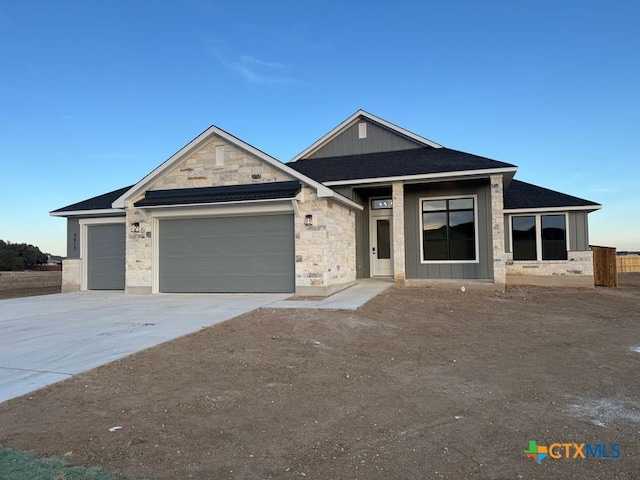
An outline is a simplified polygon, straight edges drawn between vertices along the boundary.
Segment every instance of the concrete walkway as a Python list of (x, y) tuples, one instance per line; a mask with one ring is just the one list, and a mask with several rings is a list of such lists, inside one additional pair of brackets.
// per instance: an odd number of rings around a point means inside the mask
[(392, 285), (391, 281), (383, 281), (366, 279), (351, 287), (322, 300), (303, 301), (287, 300), (289, 294), (186, 294), (126, 295), (122, 292), (109, 292), (93, 291), (0, 300), (0, 403), (142, 350), (188, 334), (262, 307), (289, 308), (356, 309)]
[(290, 299), (278, 301), (267, 306), (270, 308), (300, 308), (323, 309), (342, 309), (353, 310), (357, 309), (376, 296), (393, 285), (392, 279), (361, 279), (354, 285), (325, 298), (317, 300), (294, 300)]

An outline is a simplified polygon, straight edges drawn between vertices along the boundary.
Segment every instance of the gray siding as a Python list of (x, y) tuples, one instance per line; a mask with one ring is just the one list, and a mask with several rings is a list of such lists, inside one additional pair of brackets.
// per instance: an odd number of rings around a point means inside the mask
[(349, 186), (339, 186), (335, 187), (332, 187), (333, 190), (349, 199), (354, 200), (353, 195), (354, 195), (353, 190), (353, 188)]
[[(493, 279), (493, 262), (491, 232), (491, 210), (489, 185), (486, 181), (481, 183), (477, 182), (462, 182), (415, 186), (405, 185), (405, 239), (406, 273), (408, 279)], [(420, 260), (421, 242), (420, 221), (421, 211), (419, 199), (423, 197), (444, 197), (477, 194), (477, 214), (479, 253), (479, 263), (440, 263), (422, 264)]]
[(369, 202), (367, 198), (363, 198), (358, 192), (354, 192), (354, 198), (353, 200), (361, 204), (365, 207), (363, 211), (358, 211), (356, 214), (356, 269), (357, 278), (370, 278), (370, 257), (369, 253), (370, 249), (369, 238)]
[(295, 247), (293, 215), (289, 214), (271, 215), (161, 220), (159, 226), (159, 267), (160, 291), (181, 293), (194, 292), (276, 292), (289, 293), (295, 290)]
[(360, 139), (358, 133), (358, 121), (327, 144), (308, 157), (310, 158), (321, 158), (392, 151), (405, 150), (423, 147), (424, 145), (387, 129), (367, 120), (367, 138)]
[(67, 252), (66, 256), (70, 259), (80, 259), (80, 233), (79, 218), (67, 218)]
[(125, 248), (126, 236), (124, 223), (108, 224), (91, 225), (87, 227), (87, 289), (92, 290), (123, 290), (125, 286)]
[(511, 253), (510, 237), (511, 235), (511, 219), (510, 215), (506, 214), (504, 216), (504, 234), (505, 252), (510, 253)]
[(585, 251), (589, 250), (588, 225), (588, 216), (587, 212), (575, 211), (577, 212), (569, 212), (568, 217), (568, 230), (570, 246), (570, 251)]

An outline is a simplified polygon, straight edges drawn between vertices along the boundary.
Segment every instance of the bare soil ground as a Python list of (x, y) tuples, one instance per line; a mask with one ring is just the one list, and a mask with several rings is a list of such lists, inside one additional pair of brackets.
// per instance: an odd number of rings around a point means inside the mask
[[(281, 310), (262, 309), (118, 361), (27, 396), (0, 404), (0, 443), (8, 447), (64, 456), (76, 464), (101, 465), (122, 474), (163, 479), (397, 479), (640, 478), (640, 274), (626, 274), (619, 289), (559, 289), (528, 287), (508, 288), (506, 293), (457, 291), (417, 287), (394, 287), (356, 311)], [(539, 465), (522, 455), (532, 439), (543, 445), (554, 443), (620, 443), (620, 459), (546, 459)]]
[(52, 294), (61, 292), (62, 274), (60, 271), (28, 271), (26, 272), (0, 272), (0, 299), (16, 298), (21, 297)]

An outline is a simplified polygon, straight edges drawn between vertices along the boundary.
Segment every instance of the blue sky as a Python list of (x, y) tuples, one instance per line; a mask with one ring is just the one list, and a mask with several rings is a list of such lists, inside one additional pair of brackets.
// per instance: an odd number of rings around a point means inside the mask
[(29, 242), (55, 254), (65, 254), (65, 220), (49, 217), (48, 211), (136, 182), (213, 123), (285, 162), (360, 108), (449, 147), (519, 165), (517, 178), (602, 203), (604, 209), (590, 215), (591, 243), (640, 250), (640, 162), (637, 145), (640, 135), (640, 3), (636, 1), (404, 1), (235, 1), (19, 1), (0, 0), (0, 163), (2, 170), (0, 193), (0, 238), (14, 242)]

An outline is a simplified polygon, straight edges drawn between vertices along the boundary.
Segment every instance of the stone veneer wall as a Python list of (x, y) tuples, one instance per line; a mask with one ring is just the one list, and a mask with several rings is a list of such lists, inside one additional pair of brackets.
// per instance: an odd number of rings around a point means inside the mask
[[(513, 261), (513, 254), (508, 252), (506, 271), (508, 278), (507, 282), (512, 284), (541, 283), (551, 285), (555, 284), (560, 285), (566, 285), (573, 284), (581, 286), (593, 286), (593, 255), (591, 251), (569, 251), (567, 261)], [(540, 281), (542, 277), (546, 277), (544, 281)]]
[[(345, 206), (323, 198), (318, 198), (312, 189), (303, 187), (303, 201), (299, 207), (300, 215), (295, 218), (295, 230), (296, 258), (295, 275), (296, 293), (302, 295), (327, 295), (353, 284), (356, 278), (355, 223), (355, 213)], [(313, 226), (304, 226), (304, 219), (307, 214), (313, 215)]]
[(505, 253), (504, 212), (503, 187), (503, 179), (502, 175), (490, 175), (491, 212), (492, 251), (493, 255), (493, 268), (494, 284), (503, 286), (506, 282)]
[(63, 259), (62, 282), (61, 290), (63, 293), (80, 291), (82, 279), (82, 259)]
[[(313, 189), (304, 187), (302, 194), (303, 201), (300, 205), (299, 215), (295, 217), (296, 253), (296, 289), (304, 294), (325, 295), (355, 281), (355, 214), (348, 208), (325, 199), (318, 199)], [(294, 178), (247, 152), (225, 142), (220, 138), (215, 136), (149, 186), (148, 190), (191, 188), (283, 181), (288, 181)], [(132, 223), (139, 223), (141, 231), (132, 234), (127, 227), (126, 274), (126, 292), (131, 293), (151, 293), (153, 282), (152, 264), (153, 260), (153, 220), (145, 210), (136, 209), (133, 204), (144, 196), (140, 195), (126, 205), (126, 221), (128, 226)], [(225, 156), (224, 165), (216, 166), (215, 150), (218, 145), (225, 145)], [(304, 226), (304, 217), (308, 212), (314, 216), (314, 226)]]
[(394, 282), (399, 283), (405, 282), (406, 278), (405, 240), (405, 212), (404, 205), (405, 201), (404, 186), (402, 182), (396, 182), (392, 184), (392, 213), (393, 219), (392, 226), (393, 258), (393, 270)]
[[(126, 207), (126, 247), (125, 264), (126, 268), (125, 279), (125, 293), (140, 294), (152, 292), (153, 278), (152, 271), (153, 253), (152, 234), (153, 236), (152, 219), (148, 217), (145, 211), (128, 206)], [(129, 224), (139, 222), (140, 228), (138, 233), (134, 233), (130, 231)]]

